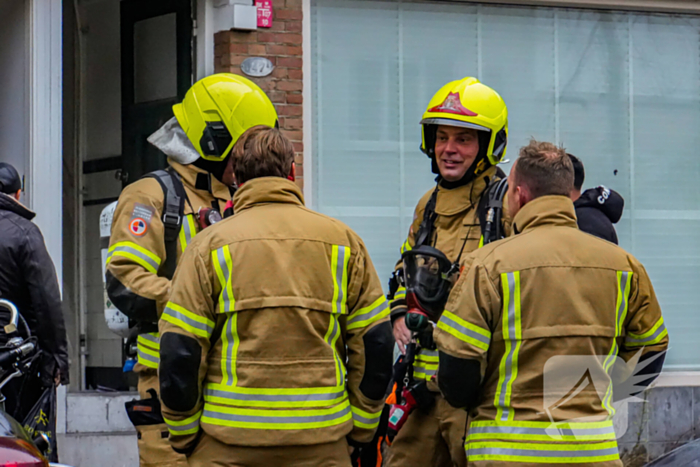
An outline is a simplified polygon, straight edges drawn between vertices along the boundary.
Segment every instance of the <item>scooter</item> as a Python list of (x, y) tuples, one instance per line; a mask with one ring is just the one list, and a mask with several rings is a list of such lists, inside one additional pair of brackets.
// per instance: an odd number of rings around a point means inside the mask
[(21, 322), (26, 337), (12, 337), (4, 346), (0, 347), (0, 467), (69, 467), (47, 462), (45, 455), (49, 447), (49, 438), (43, 433), (32, 439), (22, 425), (11, 416), (5, 412), (5, 398), (2, 394), (2, 389), (13, 379), (24, 375), (29, 372), (33, 362), (40, 356), (41, 352), (38, 348), (36, 338), (31, 336), (31, 332), (24, 319), (19, 313), (16, 306), (8, 300), (0, 299), (0, 309), (5, 309), (10, 312), (10, 323), (0, 328), (0, 333), (10, 334), (15, 332)]

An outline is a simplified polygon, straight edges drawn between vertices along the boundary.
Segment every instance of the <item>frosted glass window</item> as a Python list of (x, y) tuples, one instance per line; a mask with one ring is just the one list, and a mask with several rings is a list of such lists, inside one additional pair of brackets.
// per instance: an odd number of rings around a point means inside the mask
[[(667, 369), (700, 369), (700, 358), (695, 350), (700, 321), (694, 294), (700, 273), (700, 117), (700, 17), (608, 12), (577, 9), (533, 8), (454, 3), (347, 0), (312, 0), (313, 160), (313, 208), (344, 221), (362, 236), (384, 281), (396, 263), (419, 197), (434, 185), (429, 161), (420, 151), (420, 118), (430, 97), (446, 82), (472, 75), (498, 90), (509, 107), (510, 140), (506, 159), (515, 160), (519, 148), (531, 137), (558, 142), (582, 159), (586, 168), (585, 188), (602, 184), (619, 191), (626, 200), (625, 214), (617, 227), (621, 245), (645, 264), (654, 284), (672, 339)], [(512, 163), (502, 164), (507, 172)]]

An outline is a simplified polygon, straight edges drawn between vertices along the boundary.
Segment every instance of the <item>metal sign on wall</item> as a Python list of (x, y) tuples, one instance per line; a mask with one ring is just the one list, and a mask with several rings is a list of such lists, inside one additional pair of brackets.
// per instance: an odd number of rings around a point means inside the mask
[(241, 71), (249, 76), (256, 77), (264, 77), (270, 75), (274, 69), (274, 65), (269, 59), (262, 57), (248, 57), (241, 64)]
[(269, 28), (272, 26), (273, 14), (272, 0), (256, 0), (255, 4), (257, 8), (257, 26), (260, 28)]

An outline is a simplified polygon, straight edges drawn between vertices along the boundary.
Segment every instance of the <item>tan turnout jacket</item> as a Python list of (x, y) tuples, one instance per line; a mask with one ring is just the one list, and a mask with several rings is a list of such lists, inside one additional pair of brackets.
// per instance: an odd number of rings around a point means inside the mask
[[(378, 278), (362, 240), (343, 223), (307, 209), (297, 184), (275, 176), (248, 180), (234, 196), (235, 215), (200, 234), (187, 249), (174, 278), (172, 295), (159, 324), (164, 343), (172, 332), (201, 348), (201, 359), (194, 389), (196, 404), (191, 410), (174, 410), (164, 389), (162, 410), (170, 429), (173, 446), (181, 450), (192, 444), (200, 429), (225, 444), (244, 446), (273, 446), (318, 444), (336, 441), (347, 435), (359, 442), (369, 442), (378, 424), (390, 376), (393, 342), (388, 321), (389, 309)], [(165, 372), (185, 372), (176, 361), (169, 363), (165, 343), (161, 349), (161, 387)], [(182, 381), (193, 375), (183, 374)]]
[[(153, 178), (143, 178), (126, 187), (121, 194), (114, 214), (107, 260), (107, 282), (110, 299), (122, 312), (160, 316), (168, 300), (171, 281), (162, 275), (166, 256), (164, 237), (164, 225), (162, 221), (164, 194), (159, 182)], [(229, 188), (203, 170), (191, 165), (183, 165), (167, 160), (181, 177), (187, 198), (184, 207), (184, 217), (178, 240), (178, 262), (189, 241), (201, 230), (196, 215), (200, 208), (217, 206), (223, 215), (226, 202), (231, 199)], [(141, 334), (138, 339), (138, 363), (135, 368), (136, 372), (157, 370), (159, 361), (159, 341), (157, 332)], [(211, 181), (211, 191), (195, 188), (198, 174), (205, 174)]]
[[(664, 351), (668, 345), (668, 336), (654, 291), (644, 268), (634, 257), (619, 247), (578, 230), (572, 200), (562, 196), (545, 196), (526, 204), (514, 218), (513, 229), (517, 234), (479, 249), (463, 261), (464, 271), (453, 290), (435, 334), (439, 350), (454, 357), (480, 361), (483, 375), (481, 402), (471, 415), (466, 447), (469, 465), (540, 465), (554, 462), (567, 465), (590, 464), (621, 467), (612, 422), (613, 406), (611, 373), (630, 374), (626, 361), (634, 363), (642, 354)], [(615, 394), (616, 398), (631, 394)]]

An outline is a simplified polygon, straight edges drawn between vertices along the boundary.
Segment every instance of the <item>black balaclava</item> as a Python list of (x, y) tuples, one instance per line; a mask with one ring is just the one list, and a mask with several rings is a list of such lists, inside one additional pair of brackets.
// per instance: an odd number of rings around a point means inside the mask
[(231, 156), (231, 152), (222, 160), (220, 161), (213, 161), (205, 159), (201, 157), (191, 164), (210, 173), (218, 180), (223, 183), (223, 177)]

